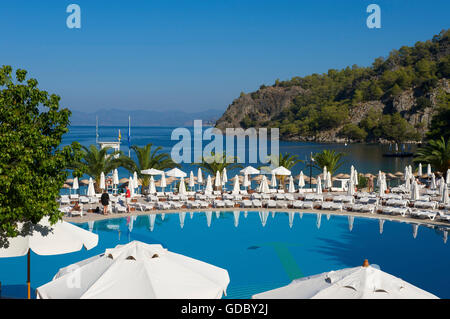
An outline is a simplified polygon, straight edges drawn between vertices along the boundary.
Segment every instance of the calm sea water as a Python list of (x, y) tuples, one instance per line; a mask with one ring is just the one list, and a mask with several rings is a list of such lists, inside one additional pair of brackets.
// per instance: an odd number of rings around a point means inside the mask
[[(286, 142), (280, 141), (280, 153), (288, 152), (299, 156), (299, 159), (305, 160), (309, 157), (310, 153), (320, 152), (324, 149), (332, 149), (337, 151), (346, 153), (345, 162), (337, 173), (350, 173), (350, 165), (354, 165), (358, 172), (377, 174), (379, 170), (394, 173), (398, 171), (403, 172), (405, 166), (411, 164), (411, 158), (383, 158), (382, 153), (389, 150), (389, 146), (376, 144), (369, 145), (361, 144), (350, 144), (346, 146), (343, 144), (326, 144), (299, 142)], [(151, 143), (156, 146), (161, 146), (164, 152), (170, 153), (174, 145), (180, 141), (171, 139), (171, 134), (175, 127), (131, 127), (131, 145), (135, 144), (141, 146)], [(87, 146), (96, 142), (95, 133), (95, 127), (78, 126), (70, 127), (70, 132), (63, 137), (63, 145), (69, 144), (74, 141), (78, 141), (83, 145)], [(122, 138), (121, 150), (128, 155), (127, 127), (99, 127), (99, 141), (117, 141), (119, 128), (121, 132)], [(294, 175), (298, 175), (302, 169), (305, 175), (309, 175), (309, 168), (305, 168), (305, 163), (299, 163), (293, 169)], [(188, 172), (192, 169), (196, 174), (196, 167), (191, 165), (182, 163), (182, 168)], [(129, 176), (129, 172), (122, 169), (119, 172), (120, 178)], [(313, 168), (312, 175), (315, 176), (322, 172)], [(228, 172), (230, 177), (237, 173), (237, 170)], [(204, 148), (210, 141), (203, 141)], [(191, 132), (193, 137), (193, 131), (192, 127), (187, 127)], [(249, 155), (247, 151), (246, 155), (247, 163)], [(134, 157), (134, 152), (132, 151), (130, 156)], [(251, 164), (256, 167), (261, 164)], [(416, 146), (412, 146), (413, 151)]]
[[(150, 229), (150, 220), (148, 215), (99, 221), (78, 225), (99, 235), (99, 245), (89, 251), (84, 250), (69, 254), (54, 256), (39, 256), (32, 253), (32, 287), (35, 288), (51, 280), (60, 268), (103, 252), (107, 248), (137, 240), (148, 243), (158, 243), (170, 250), (210, 263), (228, 270), (230, 277), (227, 298), (249, 298), (254, 294), (285, 285), (297, 278), (343, 268), (361, 265), (366, 258), (373, 264), (378, 264), (382, 270), (409, 282), (442, 298), (450, 298), (450, 274), (449, 243), (444, 243), (442, 230), (420, 226), (414, 239), (412, 224), (389, 221), (384, 221), (381, 234), (379, 220), (366, 218), (355, 218), (352, 225), (346, 216), (321, 215), (320, 223), (317, 214), (295, 213), (291, 228), (288, 214), (280, 212), (269, 214), (266, 224), (262, 225), (259, 213), (251, 210), (245, 218), (245, 212), (240, 212), (236, 228), (233, 212), (212, 212), (212, 223), (208, 228), (205, 212), (195, 212), (192, 217), (186, 212), (183, 229), (181, 228), (179, 214), (166, 214), (164, 220), (158, 215), (153, 230)], [(3, 295), (25, 297), (26, 290), (23, 285), (26, 280), (26, 257), (0, 259), (0, 279), (3, 285)]]

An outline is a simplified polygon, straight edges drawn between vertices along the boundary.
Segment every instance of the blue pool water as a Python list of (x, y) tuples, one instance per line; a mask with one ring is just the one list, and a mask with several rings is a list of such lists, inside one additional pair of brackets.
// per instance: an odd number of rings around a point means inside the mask
[[(450, 298), (450, 270), (449, 244), (444, 243), (442, 230), (420, 226), (414, 239), (412, 224), (389, 221), (385, 221), (381, 235), (378, 219), (355, 218), (351, 232), (348, 217), (331, 215), (328, 221), (327, 215), (322, 214), (319, 228), (316, 214), (295, 213), (292, 228), (289, 228), (289, 214), (277, 212), (274, 218), (269, 214), (264, 228), (258, 212), (248, 212), (247, 218), (240, 212), (238, 228), (234, 224), (233, 212), (220, 212), (218, 219), (214, 211), (211, 226), (207, 226), (205, 212), (195, 212), (191, 220), (190, 213), (186, 213), (184, 227), (180, 228), (179, 214), (166, 214), (164, 221), (158, 215), (152, 232), (148, 216), (109, 219), (89, 224), (78, 224), (85, 229), (90, 229), (99, 235), (99, 245), (91, 250), (56, 256), (39, 256), (32, 253), (32, 287), (35, 288), (50, 281), (59, 268), (100, 253), (108, 248), (134, 240), (150, 243), (159, 243), (168, 249), (227, 269), (231, 278), (227, 298), (250, 298), (253, 294), (285, 285), (295, 278), (362, 264), (366, 257), (370, 263), (377, 264), (385, 271), (403, 279), (442, 298)], [(0, 279), (4, 296), (25, 297), (26, 257), (0, 259)]]

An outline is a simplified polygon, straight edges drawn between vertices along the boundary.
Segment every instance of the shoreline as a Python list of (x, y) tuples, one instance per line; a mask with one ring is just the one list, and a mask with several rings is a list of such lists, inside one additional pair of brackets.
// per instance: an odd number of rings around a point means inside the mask
[(399, 215), (394, 215), (363, 213), (347, 211), (342, 211), (310, 209), (302, 209), (302, 210), (291, 208), (258, 208), (244, 209), (241, 207), (236, 207), (232, 208), (214, 208), (202, 209), (198, 208), (194, 209), (190, 209), (186, 208), (182, 209), (154, 210), (142, 211), (134, 211), (130, 213), (116, 213), (105, 215), (98, 213), (85, 213), (83, 217), (70, 217), (64, 216), (63, 220), (67, 222), (76, 223), (84, 223), (92, 221), (96, 221), (134, 216), (157, 214), (175, 214), (183, 212), (197, 212), (218, 211), (222, 212), (235, 211), (239, 211), (256, 212), (260, 211), (275, 212), (288, 212), (312, 214), (316, 214), (320, 213), (325, 215), (350, 216), (364, 218), (402, 222), (421, 225), (446, 228), (450, 229), (450, 223), (435, 220), (425, 219), (420, 219), (408, 217), (403, 217)]

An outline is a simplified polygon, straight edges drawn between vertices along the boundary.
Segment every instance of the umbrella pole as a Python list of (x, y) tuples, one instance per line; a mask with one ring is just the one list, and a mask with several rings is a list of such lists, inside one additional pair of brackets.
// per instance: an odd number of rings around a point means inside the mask
[(30, 280), (30, 257), (31, 255), (30, 250), (29, 248), (27, 255), (27, 279), (28, 299), (31, 299)]

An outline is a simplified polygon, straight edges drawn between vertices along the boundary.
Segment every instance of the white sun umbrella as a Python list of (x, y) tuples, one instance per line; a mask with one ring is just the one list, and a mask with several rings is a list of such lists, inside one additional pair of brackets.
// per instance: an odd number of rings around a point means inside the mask
[(377, 181), (377, 186), (380, 187), (382, 182), (382, 172), (380, 171), (378, 172)]
[(265, 175), (264, 174), (261, 182), (261, 193), (266, 194), (270, 193), (270, 191), (267, 179)]
[(318, 194), (322, 194), (322, 192), (321, 179), (319, 175), (317, 179), (317, 184), (316, 193)]
[(216, 173), (216, 176), (214, 184), (215, 187), (220, 188), (222, 185), (220, 173), (218, 170)]
[(279, 166), (271, 171), (271, 173), (276, 175), (287, 176), (291, 175), (291, 171), (286, 168), (282, 166)]
[(439, 183), (439, 195), (442, 196), (444, 189), (444, 187), (446, 187), (444, 178), (442, 176), (439, 180), (438, 185)]
[(179, 169), (178, 168), (174, 168), (164, 173), (170, 177), (180, 178), (183, 177), (183, 178), (187, 177), (187, 174)]
[(0, 258), (9, 257), (18, 257), (28, 255), (27, 261), (28, 265), (28, 274), (27, 278), (28, 294), (28, 298), (30, 298), (30, 259), (31, 255), (30, 250), (39, 255), (56, 255), (69, 253), (81, 250), (84, 246), (88, 250), (98, 245), (98, 235), (92, 233), (70, 223), (63, 221), (59, 221), (52, 225), (50, 223), (48, 217), (44, 217), (38, 224), (22, 223), (18, 223), (18, 231), (27, 235), (20, 235), (13, 238), (8, 238), (9, 246), (0, 248)]
[(301, 170), (299, 177), (298, 185), (299, 187), (299, 192), (300, 192), (301, 188), (302, 190), (305, 185), (304, 175), (302, 171)]
[(431, 182), (430, 189), (435, 190), (437, 188), (436, 185), (435, 175), (433, 172), (431, 175)]
[(101, 172), (100, 179), (100, 186), (99, 184), (100, 189), (104, 190), (106, 188), (105, 185), (105, 176), (103, 172)]
[(266, 225), (269, 213), (268, 211), (260, 211), (259, 214), (260, 219), (263, 227), (265, 227), (265, 225)]
[(293, 183), (293, 178), (294, 177), (290, 176), (289, 181), (288, 191), (289, 193), (293, 193), (295, 192), (294, 181)]
[(411, 200), (415, 200), (413, 201), (419, 200), (419, 188), (415, 179), (412, 183), (411, 188)]
[(178, 191), (179, 195), (186, 195), (186, 189), (184, 179), (185, 178), (181, 177), (179, 185), (179, 189)]
[(443, 192), (441, 198), (441, 203), (445, 204), (445, 205), (450, 203), (449, 195), (448, 186), (447, 184), (444, 184), (444, 187)]
[(194, 187), (195, 186), (194, 175), (192, 171), (190, 171), (189, 184), (190, 189), (192, 190)]
[(240, 211), (233, 211), (234, 222), (234, 226), (237, 227), (238, 227), (239, 223), (239, 221)]
[(327, 173), (327, 174), (326, 187), (326, 188), (331, 189), (332, 187), (332, 183), (331, 174), (329, 170)]
[(212, 184), (210, 175), (208, 175), (207, 180), (205, 191), (205, 194), (212, 194), (213, 188), (212, 189)]
[(232, 192), (232, 194), (236, 195), (239, 194), (240, 190), (239, 180), (238, 175), (235, 175), (234, 182), (234, 186)]
[(197, 183), (200, 185), (204, 184), (203, 183), (203, 177), (201, 168), (198, 168), (197, 177)]
[(379, 193), (380, 197), (383, 196), (384, 196), (386, 189), (385, 190), (385, 185), (383, 180), (383, 176), (384, 175), (380, 174), (382, 176), (378, 177), (380, 178)]
[(87, 193), (87, 196), (92, 197), (96, 196), (95, 195), (95, 193), (94, 184), (92, 179), (90, 176), (89, 181)]
[(293, 281), (288, 285), (283, 287), (257, 294), (252, 296), (253, 299), (431, 299), (435, 299), (439, 297), (410, 284), (400, 279), (380, 270), (379, 267), (369, 265), (365, 263), (362, 267), (347, 268), (335, 271), (326, 272), (321, 274), (300, 278)]
[(410, 191), (411, 191), (411, 179), (408, 175), (408, 177), (405, 181), (405, 188)]
[(354, 185), (357, 186), (358, 184), (358, 173), (356, 169), (355, 168), (353, 177), (354, 179)]
[(431, 177), (432, 172), (431, 167), (431, 165), (429, 164), (427, 164), (427, 173), (428, 177)]
[(249, 178), (248, 179), (248, 174), (246, 173), (244, 173), (244, 177), (243, 184), (244, 187), (247, 187), (251, 185)]
[(327, 168), (325, 165), (323, 168), (323, 179), (325, 183), (327, 176), (327, 171), (328, 173)]
[[(225, 293), (230, 280), (227, 270), (215, 266), (189, 257), (169, 251), (158, 244), (149, 244), (133, 241), (125, 245), (118, 245), (112, 249), (106, 249), (104, 253), (79, 262), (62, 269), (56, 274), (54, 280), (38, 288), (37, 292), (38, 298), (67, 299), (194, 299), (219, 299)], [(72, 280), (74, 267), (79, 274), (79, 287), (71, 287), (66, 284)]]
[(119, 183), (119, 179), (118, 170), (116, 169), (114, 169), (113, 176), (113, 185), (116, 185), (116, 187)]
[(136, 170), (133, 175), (133, 185), (134, 189), (137, 189), (139, 187), (138, 182), (138, 178)]
[(167, 187), (167, 183), (166, 181), (165, 174), (164, 171), (161, 175), (160, 187), (163, 189), (164, 192), (164, 188)]
[(423, 164), (419, 163), (418, 170), (418, 175), (419, 177), (423, 175), (422, 169), (422, 165)]
[(348, 183), (347, 195), (352, 196), (355, 194), (355, 190), (354, 181), (351, 177), (348, 182), (349, 184)]
[(405, 166), (404, 174), (404, 178), (405, 182), (409, 180), (408, 179), (410, 178), (409, 172), (409, 170), (408, 166)]
[(245, 169), (240, 170), (240, 173), (244, 175), (247, 174), (247, 175), (251, 175), (260, 174), (260, 171), (257, 169), (251, 166), (248, 166), (244, 168)]
[(228, 181), (227, 171), (225, 167), (222, 172), (222, 185), (225, 186)]
[(75, 177), (73, 181), (72, 189), (76, 190), (79, 189), (78, 177)]
[(207, 221), (207, 226), (209, 227), (211, 226), (212, 216), (212, 211), (206, 211), (205, 213)]
[(277, 183), (276, 176), (273, 172), (272, 174), (271, 185), (272, 188), (276, 188), (277, 187)]
[(141, 170), (141, 174), (150, 175), (162, 175), (163, 173), (163, 171), (161, 170), (159, 170), (152, 168), (149, 169)]
[(450, 184), (450, 169), (448, 169), (446, 175), (446, 183), (449, 184)]
[(130, 191), (130, 198), (134, 197), (135, 193), (133, 185), (134, 187), (134, 184), (133, 177), (131, 176), (130, 175), (128, 183), (128, 187)]
[(156, 192), (155, 182), (153, 176), (150, 177), (149, 192), (151, 194), (155, 194)]

